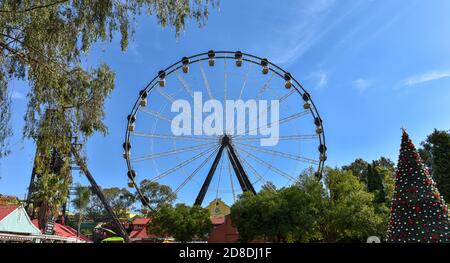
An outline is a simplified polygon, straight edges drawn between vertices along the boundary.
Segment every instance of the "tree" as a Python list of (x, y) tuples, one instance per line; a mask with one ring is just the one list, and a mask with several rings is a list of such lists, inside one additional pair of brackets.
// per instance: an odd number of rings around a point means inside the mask
[(103, 190), (104, 195), (111, 207), (115, 214), (120, 218), (124, 218), (128, 219), (130, 211), (133, 209), (133, 205), (135, 202), (135, 196), (131, 193), (125, 188), (120, 188), (114, 187), (112, 188), (108, 188)]
[(271, 188), (263, 188), (256, 196), (248, 193), (244, 194), (231, 208), (231, 216), (233, 223), (237, 226), (239, 233), (241, 242), (247, 242), (258, 239), (269, 240), (273, 242), (297, 242), (295, 241), (307, 242), (313, 240), (319, 240), (320, 236), (317, 223), (323, 209), (325, 192), (321, 184), (314, 175), (314, 172), (306, 171), (300, 178), (296, 185), (278, 190), (274, 190)]
[(381, 214), (377, 213), (374, 207), (374, 195), (366, 190), (365, 186), (351, 171), (338, 169), (327, 168), (325, 172), (325, 185), (316, 179), (314, 172), (306, 171), (300, 178), (296, 185), (275, 191), (263, 190), (256, 195), (246, 193), (231, 207), (231, 215), (233, 223), (237, 226), (241, 241), (246, 242), (258, 239), (270, 240), (274, 242), (308, 242), (323, 241), (328, 242), (365, 241), (368, 236), (375, 235), (383, 235), (386, 230), (383, 226), (383, 219)]
[[(352, 174), (356, 175), (363, 184), (367, 187), (367, 191), (374, 194), (374, 205), (375, 213), (382, 219), (382, 223), (380, 223), (377, 231), (377, 235), (383, 238), (387, 230), (389, 215), (389, 210), (394, 189), (395, 165), (390, 159), (381, 156), (378, 160), (374, 160), (371, 164), (361, 159), (357, 159), (351, 164), (343, 167), (344, 170), (352, 171)], [(367, 165), (365, 169), (364, 165)]]
[(152, 233), (162, 236), (173, 236), (178, 242), (188, 242), (197, 239), (204, 240), (211, 231), (212, 227), (208, 210), (199, 206), (190, 207), (183, 204), (178, 204), (174, 207), (164, 203), (154, 215), (152, 221), (149, 225), (147, 230)]
[(365, 184), (367, 184), (368, 167), (369, 163), (362, 159), (359, 158), (357, 159), (349, 165), (343, 166), (342, 169), (345, 170), (351, 171), (354, 176), (355, 176), (361, 181)]
[[(10, 103), (7, 87), (11, 79), (28, 81), (30, 87), (23, 135), (36, 141), (37, 147), (35, 168), (39, 173), (36, 184), (43, 186), (39, 193), (33, 194), (34, 204), (43, 205), (39, 210), (40, 223), (45, 224), (48, 217), (57, 213), (57, 207), (65, 201), (71, 178), (70, 172), (67, 167), (71, 157), (71, 145), (73, 137), (79, 137), (80, 141), (85, 141), (96, 132), (107, 134), (107, 128), (103, 121), (105, 115), (104, 103), (114, 88), (115, 73), (104, 63), (91, 68), (84, 68), (80, 61), (87, 56), (90, 46), (97, 41), (111, 41), (116, 32), (121, 34), (121, 50), (126, 49), (134, 28), (135, 19), (143, 11), (156, 14), (158, 23), (164, 27), (170, 25), (175, 27), (177, 35), (183, 30), (187, 19), (193, 19), (201, 25), (207, 20), (209, 4), (214, 6), (216, 2), (208, 0), (185, 1), (181, 0), (167, 1), (138, 0), (130, 1), (97, 1), (75, 0), (58, 1), (52, 0), (28, 1), (5, 0), (0, 2), (0, 141), (0, 157), (8, 152), (6, 140), (11, 134), (9, 126), (10, 113)], [(64, 164), (59, 173), (55, 173), (51, 162), (55, 156)], [(57, 193), (57, 199), (50, 197), (49, 193)]]
[(377, 160), (373, 161), (373, 166), (376, 167), (382, 167), (393, 172), (395, 169), (395, 163), (393, 161), (388, 158), (384, 157), (381, 157)]
[(91, 192), (89, 188), (78, 184), (75, 187), (75, 198), (71, 201), (74, 206), (74, 207), (78, 212), (77, 236), (78, 239), (80, 231), (81, 224), (85, 210), (89, 203), (91, 195)]
[(402, 139), (396, 176), (396, 180), (395, 193), (392, 202), (390, 222), (387, 237), (387, 242), (395, 243), (414, 242), (450, 242), (450, 236), (448, 208), (443, 198), (439, 193), (433, 180), (424, 166), (420, 157), (414, 145), (405, 130), (403, 130)]
[(352, 172), (345, 170), (327, 168), (325, 176), (325, 182), (327, 190), (329, 191), (327, 208), (324, 212), (324, 216), (321, 217), (320, 228), (325, 241), (330, 242), (363, 241), (369, 236), (376, 234), (382, 219), (375, 212), (373, 205), (373, 194), (367, 192), (363, 183), (359, 181), (357, 177), (353, 176)]
[[(161, 205), (165, 203), (170, 204), (176, 200), (176, 195), (169, 186), (160, 184), (156, 182), (145, 179), (140, 182), (140, 189), (144, 196), (148, 198), (148, 202), (153, 209), (158, 209)], [(138, 198), (138, 196), (135, 197)]]
[(425, 141), (421, 143), (422, 148), (419, 151), (420, 155), (424, 161), (425, 164), (430, 171), (432, 175), (436, 182), (437, 187), (444, 198), (446, 202), (450, 202), (450, 135), (450, 131), (439, 131), (435, 129), (433, 133), (429, 135)]
[(262, 188), (260, 189), (265, 190), (275, 190), (277, 189), (275, 185), (272, 182), (268, 181), (260, 187)]
[(381, 203), (385, 202), (386, 198), (384, 188), (382, 177), (382, 176), (375, 167), (375, 163), (371, 164), (373, 165), (368, 164), (367, 184), (367, 188), (368, 192), (374, 193), (375, 197), (375, 202), (377, 203)]
[[(133, 205), (135, 202), (135, 196), (131, 193), (125, 188), (119, 188), (115, 187), (113, 188), (109, 188), (101, 189), (104, 195), (115, 214), (120, 218), (124, 219), (128, 219), (130, 211), (133, 209)], [(103, 222), (109, 222), (110, 218), (107, 212), (99, 198), (95, 195), (92, 195), (89, 202), (88, 206), (86, 208), (86, 217), (96, 223)]]

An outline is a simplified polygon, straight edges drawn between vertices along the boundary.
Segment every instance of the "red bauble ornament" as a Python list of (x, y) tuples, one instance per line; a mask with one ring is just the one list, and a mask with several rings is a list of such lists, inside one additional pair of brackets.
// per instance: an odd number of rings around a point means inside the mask
[(418, 206), (416, 206), (415, 209), (416, 212), (420, 212), (421, 210), (422, 209)]

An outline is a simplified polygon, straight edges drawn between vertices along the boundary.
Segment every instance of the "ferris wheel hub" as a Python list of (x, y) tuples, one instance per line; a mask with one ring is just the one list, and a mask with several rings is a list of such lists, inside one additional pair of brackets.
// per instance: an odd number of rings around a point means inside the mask
[(226, 134), (222, 136), (220, 140), (221, 144), (224, 145), (230, 144), (231, 140), (231, 137)]

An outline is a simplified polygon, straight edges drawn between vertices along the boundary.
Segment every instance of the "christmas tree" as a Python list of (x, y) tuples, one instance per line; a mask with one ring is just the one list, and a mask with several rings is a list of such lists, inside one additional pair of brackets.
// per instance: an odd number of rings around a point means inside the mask
[(435, 185), (435, 183), (426, 169), (414, 145), (405, 130), (403, 131), (399, 160), (396, 173), (396, 177), (395, 192), (392, 201), (390, 223), (387, 235), (387, 242), (397, 243), (416, 242), (435, 243), (450, 242), (450, 226), (448, 208)]

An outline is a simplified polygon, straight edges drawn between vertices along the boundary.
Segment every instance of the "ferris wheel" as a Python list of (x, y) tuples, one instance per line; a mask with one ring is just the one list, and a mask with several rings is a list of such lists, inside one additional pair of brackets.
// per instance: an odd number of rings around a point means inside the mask
[(242, 52), (218, 51), (210, 51), (184, 58), (161, 71), (141, 90), (128, 118), (123, 153), (128, 169), (127, 175), (129, 187), (135, 188), (143, 204), (150, 207), (148, 197), (142, 193), (139, 182), (145, 179), (169, 187), (176, 202), (192, 205), (201, 205), (219, 198), (230, 205), (244, 192), (257, 193), (263, 185), (273, 188), (280, 188), (294, 184), (305, 169), (313, 169), (317, 177), (321, 178), (327, 151), (322, 120), (310, 95), (291, 74), (266, 59)]

